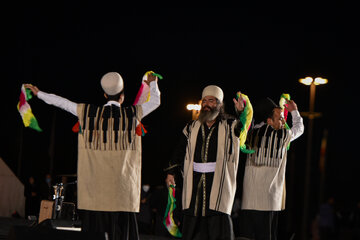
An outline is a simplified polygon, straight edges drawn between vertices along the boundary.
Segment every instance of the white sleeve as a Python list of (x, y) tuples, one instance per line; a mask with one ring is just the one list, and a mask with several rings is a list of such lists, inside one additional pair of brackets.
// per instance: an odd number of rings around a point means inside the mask
[(75, 103), (65, 98), (52, 94), (46, 93), (42, 91), (40, 91), (37, 93), (37, 97), (42, 100), (46, 103), (60, 108), (71, 113), (76, 116), (77, 116), (77, 103)]
[(157, 81), (153, 81), (151, 82), (150, 83), (150, 97), (149, 101), (142, 104), (142, 109), (143, 115), (142, 113), (142, 118), (144, 117), (153, 111), (160, 106), (160, 91), (157, 84)]
[(302, 135), (304, 131), (303, 119), (300, 114), (297, 110), (295, 110), (291, 112), (292, 118), (291, 138), (290, 142), (296, 139)]

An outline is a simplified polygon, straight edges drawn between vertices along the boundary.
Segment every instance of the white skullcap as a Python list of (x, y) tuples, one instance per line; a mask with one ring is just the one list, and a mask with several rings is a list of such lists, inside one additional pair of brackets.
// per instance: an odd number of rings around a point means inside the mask
[(210, 85), (206, 87), (205, 87), (202, 93), (202, 99), (207, 96), (211, 96), (216, 97), (221, 103), (223, 100), (223, 92), (221, 88), (215, 85)]
[(101, 79), (101, 84), (102, 88), (106, 94), (111, 95), (115, 95), (119, 93), (123, 90), (124, 86), (124, 83), (122, 78), (120, 74), (116, 72), (107, 72)]

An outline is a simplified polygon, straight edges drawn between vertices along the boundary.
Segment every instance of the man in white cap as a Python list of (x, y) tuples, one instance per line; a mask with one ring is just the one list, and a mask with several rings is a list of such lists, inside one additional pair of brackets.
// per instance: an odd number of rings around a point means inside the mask
[[(224, 99), (223, 91), (217, 86), (211, 85), (204, 88), (202, 94), (201, 110), (198, 119), (187, 124), (183, 131), (178, 147), (175, 151), (168, 168), (165, 170), (168, 172), (166, 181), (170, 184), (175, 185), (175, 179), (176, 169), (178, 166), (182, 167), (183, 175), (182, 206), (184, 215), (182, 231), (183, 239), (234, 239), (232, 221), (230, 216), (236, 191), (236, 178), (238, 166), (239, 154), (239, 137), (242, 126), (241, 121), (224, 113), (223, 97)], [(233, 99), (236, 111), (239, 115), (244, 109), (244, 103), (240, 93), (239, 100)]]
[(110, 239), (139, 239), (135, 213), (139, 212), (141, 184), (141, 136), (136, 134), (135, 130), (141, 119), (157, 108), (160, 104), (160, 92), (157, 85), (157, 77), (149, 73), (145, 82), (150, 86), (150, 100), (142, 104), (128, 107), (121, 106), (124, 100), (124, 81), (118, 72), (108, 72), (101, 79), (101, 85), (108, 102), (104, 105), (78, 104), (58, 96), (40, 91), (37, 87), (27, 83), (25, 87), (30, 89), (37, 97), (47, 103), (61, 108), (78, 117), (80, 126), (78, 138), (78, 160), (77, 173), (78, 207), (81, 211), (82, 230), (93, 232), (107, 232)]

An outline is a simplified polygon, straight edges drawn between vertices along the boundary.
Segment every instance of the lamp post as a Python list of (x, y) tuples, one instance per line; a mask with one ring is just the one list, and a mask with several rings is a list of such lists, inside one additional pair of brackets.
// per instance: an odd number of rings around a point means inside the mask
[(198, 104), (189, 104), (186, 106), (187, 110), (192, 111), (192, 120), (196, 120), (198, 118), (200, 111), (201, 107), (200, 103)]
[(308, 118), (308, 127), (307, 146), (307, 150), (305, 170), (304, 198), (303, 213), (302, 224), (301, 239), (307, 240), (308, 225), (309, 199), (310, 192), (311, 164), (312, 147), (313, 129), (313, 120), (316, 118), (321, 116), (322, 113), (314, 112), (315, 99), (315, 91), (317, 85), (326, 84), (328, 80), (317, 76), (314, 80), (312, 77), (307, 77), (305, 78), (299, 79), (299, 83), (310, 86), (310, 93), (309, 112), (302, 112), (301, 115)]

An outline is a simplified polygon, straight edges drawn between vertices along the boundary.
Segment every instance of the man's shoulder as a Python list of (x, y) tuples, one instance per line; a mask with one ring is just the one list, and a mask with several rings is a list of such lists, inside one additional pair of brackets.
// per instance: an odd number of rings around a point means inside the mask
[(183, 132), (187, 137), (188, 135), (192, 130), (195, 126), (196, 124), (200, 124), (200, 121), (196, 120), (192, 120), (188, 122), (185, 126), (183, 130)]

